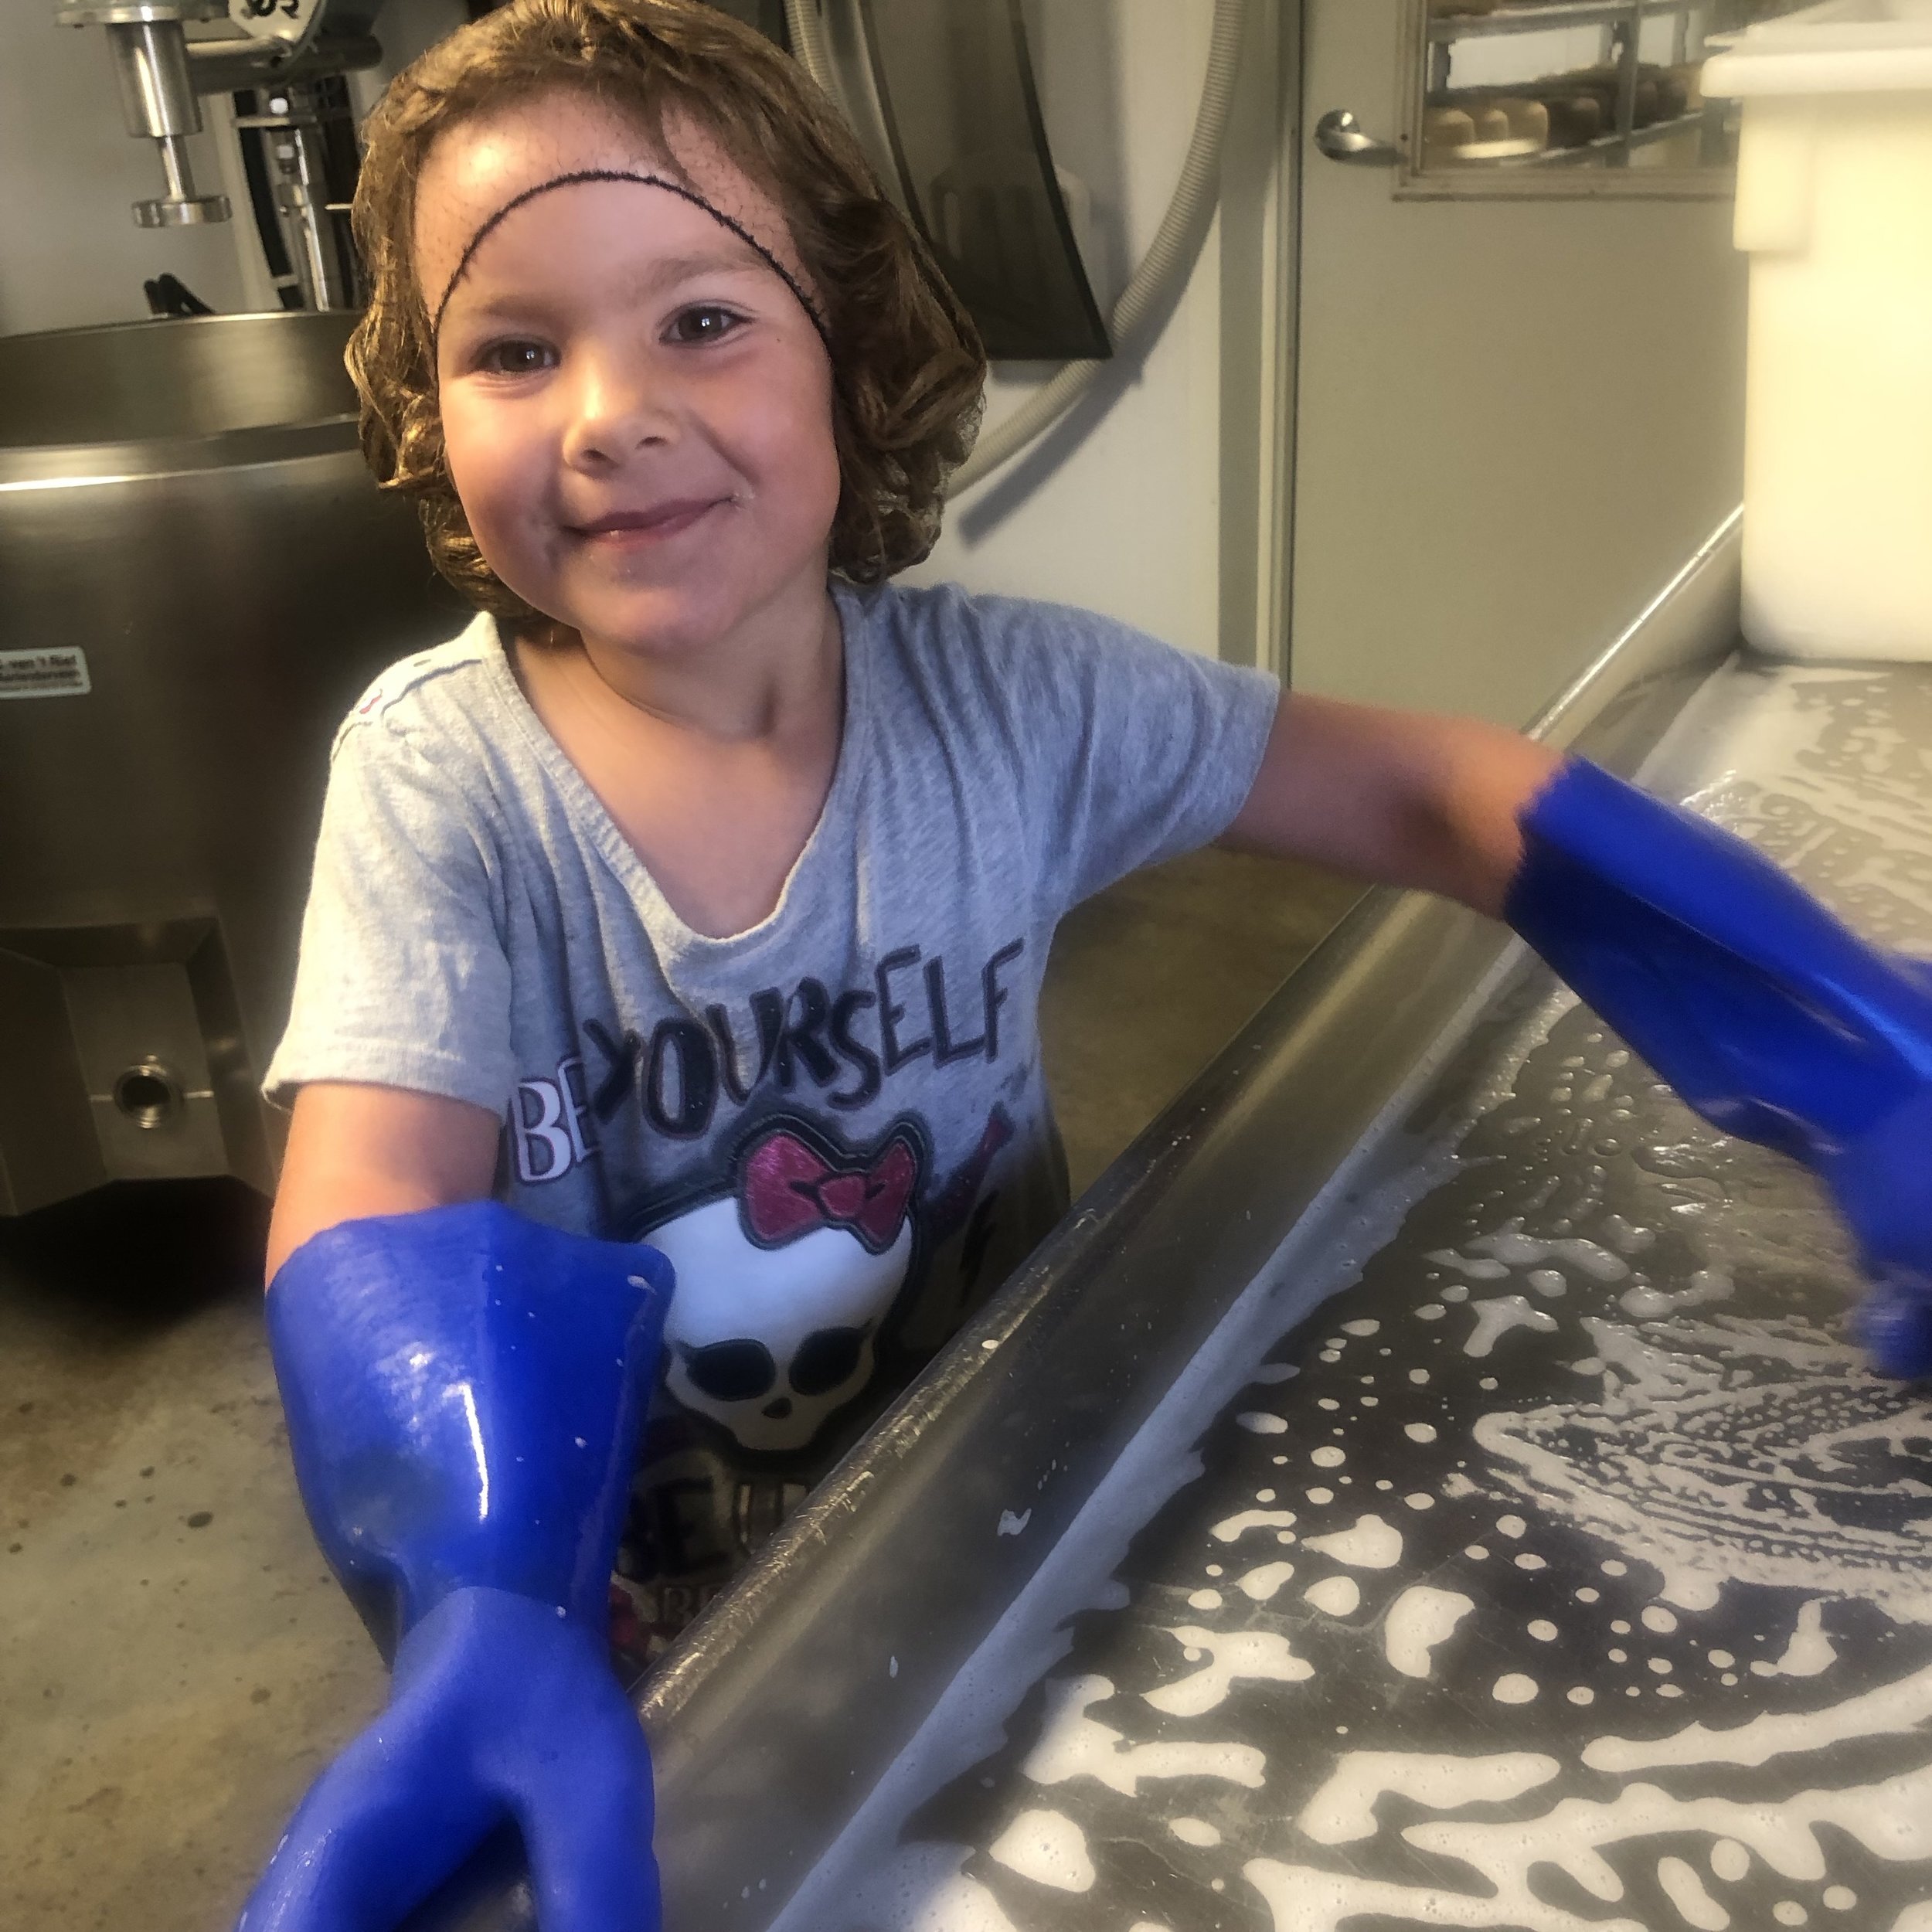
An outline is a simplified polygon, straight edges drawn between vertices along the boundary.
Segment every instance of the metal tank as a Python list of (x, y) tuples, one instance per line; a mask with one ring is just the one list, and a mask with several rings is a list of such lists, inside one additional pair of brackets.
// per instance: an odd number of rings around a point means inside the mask
[(257, 1087), (284, 1018), (330, 740), (338, 718), (381, 666), (457, 628), (464, 612), (430, 568), (411, 509), (377, 492), (355, 444), (353, 391), (341, 359), (352, 316), (290, 312), (119, 325), (0, 338), (0, 1211), (17, 1214), (114, 1179), (232, 1174), (265, 1191), (273, 1185), (280, 1133)]

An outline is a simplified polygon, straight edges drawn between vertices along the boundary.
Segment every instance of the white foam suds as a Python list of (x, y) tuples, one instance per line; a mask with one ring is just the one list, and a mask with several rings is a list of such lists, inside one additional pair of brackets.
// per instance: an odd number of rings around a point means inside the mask
[(1857, 1904), (1857, 1895), (1851, 1888), (1841, 1885), (1833, 1885), (1825, 1889), (1821, 1895), (1821, 1902), (1827, 1909), (1835, 1911), (1849, 1910)]
[(1049, 1810), (1029, 1810), (1018, 1815), (988, 1849), (988, 1856), (1023, 1877), (1059, 1890), (1080, 1893), (1091, 1889), (1097, 1876), (1080, 1827), (1062, 1814)]
[(1311, 1452), (1310, 1462), (1316, 1467), (1330, 1468), (1342, 1466), (1346, 1461), (1345, 1451), (1338, 1445), (1321, 1445)]
[(1220, 1591), (1210, 1588), (1202, 1588), (1192, 1592), (1188, 1598), (1189, 1607), (1202, 1611), (1209, 1611), (1220, 1607), (1223, 1600)]
[(1332, 1576), (1313, 1585), (1304, 1592), (1305, 1599), (1317, 1609), (1333, 1617), (1352, 1615), (1361, 1603), (1361, 1590), (1354, 1578), (1345, 1576)]
[(1645, 1606), (1641, 1613), (1641, 1620), (1646, 1628), (1658, 1634), (1667, 1634), (1675, 1631), (1679, 1627), (1679, 1619), (1672, 1612), (1658, 1605)]
[(1381, 1325), (1379, 1321), (1370, 1318), (1360, 1318), (1345, 1321), (1342, 1325), (1344, 1333), (1360, 1338), (1369, 1338), (1379, 1332)]
[(1127, 1798), (1136, 1797), (1142, 1781), (1209, 1777), (1253, 1790), (1264, 1786), (1266, 1761), (1263, 1753), (1253, 1747), (1232, 1743), (1172, 1741), (1130, 1744), (1123, 1734), (1090, 1716), (1090, 1706), (1112, 1698), (1116, 1687), (1104, 1676), (1089, 1675), (1049, 1681), (1045, 1687), (1046, 1709), (1039, 1738), (1021, 1766), (1022, 1774), (1036, 1784), (1051, 1786), (1086, 1776)]
[(1217, 1542), (1232, 1543), (1257, 1528), (1287, 1529), (1298, 1521), (1294, 1511), (1257, 1509), (1244, 1511), (1217, 1522), (1209, 1532)]
[(1447, 1267), (1452, 1268), (1473, 1280), (1495, 1280), (1506, 1278), (1510, 1270), (1500, 1261), (1481, 1258), (1469, 1259), (1451, 1250), (1430, 1251), (1424, 1258)]
[(1531, 1270), (1527, 1277), (1529, 1284), (1535, 1291), (1547, 1298), (1559, 1298), (1566, 1294), (1567, 1281), (1560, 1271), (1549, 1269), (1537, 1269)]
[(1541, 1240), (1524, 1236), (1520, 1218), (1507, 1222), (1502, 1230), (1468, 1243), (1471, 1248), (1491, 1254), (1507, 1268), (1532, 1267), (1553, 1260), (1574, 1267), (1597, 1280), (1607, 1282), (1624, 1280), (1631, 1273), (1627, 1262), (1597, 1243), (1577, 1237)]
[(1682, 1920), (1697, 1932), (1725, 1932), (1730, 1923), (1730, 1914), (1710, 1896), (1696, 1870), (1680, 1858), (1668, 1855), (1659, 1861), (1657, 1873), (1659, 1884)]
[(1389, 1610), (1383, 1624), (1383, 1641), (1388, 1662), (1399, 1672), (1410, 1678), (1427, 1679), (1431, 1673), (1433, 1651), (1451, 1636), (1460, 1622), (1475, 1607), (1472, 1599), (1461, 1593), (1419, 1584), (1404, 1590)]
[(1719, 1798), (1680, 1798), (1648, 1784), (1632, 1784), (1607, 1800), (1566, 1798), (1536, 1818), (1487, 1824), (1431, 1819), (1405, 1827), (1400, 1835), (1417, 1850), (1470, 1866), (1482, 1889), (1468, 1893), (1394, 1883), (1255, 1859), (1243, 1871), (1268, 1903), (1277, 1932), (1342, 1932), (1351, 1917), (1376, 1916), (1439, 1927), (1503, 1927), (1528, 1932), (1645, 1932), (1630, 1917), (1583, 1918), (1550, 1903), (1530, 1883), (1539, 1866), (1553, 1866), (1605, 1904), (1624, 1897), (1624, 1885), (1603, 1852), (1628, 1840), (1690, 1834), (1733, 1838), (1789, 1883), (1816, 1885), (1827, 1872), (1818, 1831), (1828, 1826), (1852, 1837), (1873, 1855), (1903, 1863), (1932, 1857), (1932, 1767), (1879, 1784), (1839, 1790), (1804, 1791), (1776, 1801), (1748, 1804)]
[(1352, 1567), (1381, 1570), (1393, 1567), (1401, 1558), (1403, 1546), (1402, 1533), (1377, 1515), (1362, 1515), (1352, 1529), (1305, 1539), (1305, 1547), (1332, 1556), (1335, 1560)]
[(1260, 1565), (1239, 1578), (1236, 1587), (1252, 1600), (1257, 1602), (1270, 1601), (1294, 1574), (1294, 1566), (1291, 1562), (1277, 1561)]
[(1268, 1631), (1216, 1632), (1189, 1625), (1169, 1631), (1186, 1649), (1203, 1652), (1210, 1661), (1196, 1672), (1143, 1694), (1146, 1703), (1173, 1716), (1196, 1716), (1221, 1704), (1237, 1678), (1295, 1683), (1313, 1675), (1313, 1665), (1294, 1655), (1286, 1636)]
[(1730, 1299), (1735, 1289), (1730, 1277), (1721, 1270), (1706, 1269), (1696, 1271), (1686, 1287), (1671, 1293), (1645, 1284), (1635, 1285), (1619, 1298), (1619, 1306), (1627, 1313), (1641, 1319), (1658, 1319), (1708, 1302)]
[(1541, 1332), (1554, 1332), (1559, 1325), (1555, 1318), (1519, 1294), (1496, 1297), (1472, 1304), (1477, 1318), (1474, 1329), (1463, 1345), (1465, 1355), (1479, 1358), (1489, 1356), (1499, 1338), (1517, 1327)]
[(1438, 1432), (1434, 1426), (1426, 1423), (1416, 1422), (1404, 1425), (1404, 1434), (1410, 1440), (1420, 1444), (1427, 1444), (1437, 1440)]
[(1795, 1628), (1782, 1655), (1774, 1662), (1757, 1659), (1750, 1666), (1752, 1674), (1763, 1677), (1808, 1677), (1819, 1675), (1836, 1661), (1836, 1650), (1821, 1626), (1822, 1604), (1814, 1599), (1802, 1605)]
[(1849, 1473), (1888, 1449), (1893, 1470), (1887, 1486), (1902, 1498), (1929, 1494), (1920, 1474), (1932, 1412), (1868, 1373), (1848, 1345), (1821, 1335), (1723, 1316), (1719, 1327), (1682, 1321), (1641, 1330), (1590, 1317), (1604, 1390), (1599, 1401), (1479, 1417), (1472, 1434), (1504, 1481), (1587, 1532), (1609, 1539), (1662, 1573), (1662, 1597), (1682, 1611), (1713, 1607), (1728, 1580), (1872, 1600), (1900, 1622), (1932, 1624), (1932, 1567), (1924, 1563), (1922, 1520), (1892, 1526), (1839, 1505), (1839, 1492), (1867, 1492), (1872, 1478)]
[(1498, 1702), (1511, 1705), (1525, 1704), (1535, 1700), (1539, 1688), (1533, 1679), (1521, 1673), (1508, 1673), (1498, 1679), (1492, 1687), (1492, 1695)]
[(1911, 1733), (1932, 1716), (1932, 1664), (1900, 1680), (1815, 1712), (1767, 1714), (1727, 1730), (1713, 1731), (1698, 1723), (1665, 1738), (1643, 1740), (1602, 1737), (1584, 1747), (1581, 1760), (1589, 1768), (1617, 1774), (1690, 1764), (1725, 1764), (1756, 1767), (1780, 1755), (1826, 1750), (1851, 1740)]
[(997, 1534), (1002, 1537), (1019, 1536), (1026, 1529), (1032, 1512), (1031, 1508), (1017, 1515), (1009, 1509), (1002, 1511), (997, 1527)]
[(1355, 1752), (1344, 1755), (1296, 1820), (1300, 1832), (1318, 1844), (1333, 1845), (1372, 1836), (1378, 1828), (1375, 1807), (1383, 1795), (1398, 1795), (1437, 1810), (1452, 1810), (1463, 1804), (1509, 1801), (1549, 1781), (1560, 1768), (1557, 1760), (1536, 1753), (1509, 1753), (1476, 1757), (1422, 1753)]
[(1222, 1835), (1217, 1828), (1206, 1821), (1196, 1818), (1183, 1816), (1173, 1818), (1168, 1821), (1168, 1828), (1173, 1836), (1189, 1845), (1201, 1848), (1210, 1848), (1221, 1843)]
[(1750, 1855), (1744, 1846), (1732, 1838), (1719, 1838), (1710, 1849), (1710, 1863), (1714, 1876), (1729, 1883), (1741, 1883), (1750, 1869)]
[(1289, 1425), (1283, 1417), (1269, 1412), (1247, 1411), (1237, 1414), (1236, 1420), (1239, 1426), (1257, 1434), (1277, 1434), (1287, 1432)]
[(1531, 1621), (1526, 1627), (1528, 1634), (1536, 1641), (1545, 1643), (1554, 1641), (1559, 1634), (1557, 1626), (1546, 1618)]

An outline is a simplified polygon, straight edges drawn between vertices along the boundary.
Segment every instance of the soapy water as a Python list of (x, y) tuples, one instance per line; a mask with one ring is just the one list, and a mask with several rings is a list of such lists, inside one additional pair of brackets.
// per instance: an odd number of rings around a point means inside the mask
[[(1845, 1332), (1858, 1284), (1842, 1231), (1815, 1191), (1784, 1163), (1704, 1128), (1560, 989), (1498, 1046), (1455, 1162), (1347, 1293), (1284, 1340), (1199, 1445), (1202, 1466), (1134, 1539), (1111, 1600), (1074, 1617), (1069, 1654), (1014, 1709), (1002, 1742), (919, 1807), (825, 1931), (1026, 1932), (1219, 1925), (1271, 1932), (1379, 1932), (1410, 1925), (1631, 1932), (1800, 1924), (1932, 1932), (1932, 1415), (1919, 1394), (1866, 1373)], [(1767, 849), (1874, 937), (1932, 954), (1932, 676), (1815, 672), (1782, 676), (1723, 725), (1744, 750), (1699, 801)]]

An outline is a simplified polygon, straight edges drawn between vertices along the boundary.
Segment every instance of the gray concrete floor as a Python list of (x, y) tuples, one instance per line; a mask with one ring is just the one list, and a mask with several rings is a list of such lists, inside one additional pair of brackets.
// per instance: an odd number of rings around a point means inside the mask
[[(230, 1924), (281, 1824), (317, 1770), (379, 1706), (386, 1684), (372, 1648), (312, 1546), (294, 1486), (260, 1322), (258, 1277), (266, 1206), (236, 1183), (117, 1188), (0, 1226), (0, 1922), (10, 1932), (202, 1932)], [(1130, 879), (1077, 910), (1063, 926), (1049, 975), (1042, 1028), (1076, 1191), (1085, 1187), (1227, 1039), (1347, 906), (1355, 889), (1305, 869), (1210, 851)]]

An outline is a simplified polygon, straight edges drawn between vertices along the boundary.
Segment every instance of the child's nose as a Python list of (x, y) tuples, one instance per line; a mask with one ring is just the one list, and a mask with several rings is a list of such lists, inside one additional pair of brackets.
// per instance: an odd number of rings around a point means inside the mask
[(635, 357), (587, 354), (579, 359), (574, 381), (569, 384), (564, 453), (566, 462), (592, 464), (621, 462), (646, 444), (668, 440), (675, 415), (664, 375)]

